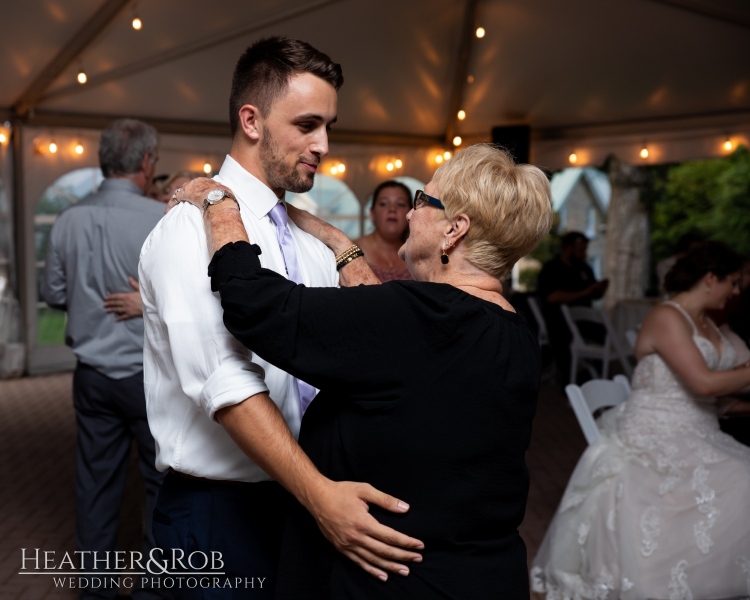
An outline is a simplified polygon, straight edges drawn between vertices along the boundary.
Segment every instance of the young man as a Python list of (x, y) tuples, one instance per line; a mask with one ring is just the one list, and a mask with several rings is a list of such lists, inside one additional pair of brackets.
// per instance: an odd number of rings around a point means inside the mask
[[(225, 576), (253, 582), (255, 597), (272, 597), (283, 521), (286, 513), (287, 489), (315, 516), (324, 534), (344, 553), (374, 575), (386, 578), (385, 570), (409, 572), (402, 564), (419, 556), (396, 546), (418, 548), (422, 543), (378, 524), (367, 512), (367, 501), (401, 513), (407, 506), (365, 484), (331, 481), (320, 475), (295, 441), (304, 410), (315, 390), (246, 350), (224, 329), (219, 298), (211, 292), (207, 271), (209, 260), (201, 214), (192, 206), (177, 206), (162, 220), (142, 249), (140, 272), (146, 326), (145, 365), (149, 420), (157, 445), (157, 468), (169, 471), (154, 514), (156, 541), (162, 548), (222, 552)], [(235, 68), (230, 99), (231, 149), (216, 179), (234, 191), (237, 197), (226, 198), (219, 189), (208, 191), (206, 202), (238, 202), (246, 228), (264, 249), (262, 265), (310, 286), (337, 286), (339, 281), (332, 254), (324, 245), (285, 220), (284, 191), (309, 191), (321, 160), (328, 152), (327, 131), (337, 118), (337, 91), (343, 82), (340, 66), (305, 42), (276, 37), (258, 41), (243, 54)], [(182, 596), (198, 591), (183, 590)]]

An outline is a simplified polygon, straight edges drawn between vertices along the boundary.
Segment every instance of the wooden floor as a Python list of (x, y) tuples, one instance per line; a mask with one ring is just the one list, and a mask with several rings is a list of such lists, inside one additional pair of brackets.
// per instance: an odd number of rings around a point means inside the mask
[[(0, 578), (0, 600), (72, 599), (78, 594), (68, 589), (55, 589), (51, 576), (20, 576), (21, 548), (52, 550), (61, 553), (74, 550), (74, 470), (75, 426), (71, 395), (71, 374), (0, 381)], [(556, 386), (547, 383), (541, 392), (531, 445), (527, 457), (532, 480), (526, 516), (520, 531), (528, 547), (529, 561), (533, 557), (559, 501), (568, 478), (585, 446), (585, 442), (572, 412)], [(142, 487), (133, 462), (122, 513), (120, 549), (138, 549), (142, 518)]]

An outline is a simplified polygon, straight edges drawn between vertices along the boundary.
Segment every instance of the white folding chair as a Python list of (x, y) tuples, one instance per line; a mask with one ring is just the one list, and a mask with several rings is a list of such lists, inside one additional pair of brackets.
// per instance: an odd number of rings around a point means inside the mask
[[(540, 348), (547, 347), (551, 348), (545, 320), (544, 319), (538, 301), (533, 297), (528, 295), (527, 302), (530, 310), (537, 325), (537, 337)], [(554, 379), (556, 371), (555, 361), (552, 359), (550, 367), (542, 374), (542, 381)]]
[(631, 351), (634, 351), (637, 340), (638, 334), (637, 330), (632, 329), (628, 329), (625, 333), (625, 337), (627, 341)]
[[(570, 383), (575, 383), (579, 365), (583, 366), (588, 369), (592, 376), (604, 379), (608, 377), (610, 360), (619, 359), (625, 373), (629, 378), (632, 374), (632, 368), (623, 350), (619, 339), (604, 311), (588, 307), (569, 306), (563, 304), (561, 310), (573, 337), (570, 345), (571, 359)], [(594, 323), (603, 326), (605, 331), (604, 343), (600, 344), (585, 339), (582, 335), (578, 326), (580, 322)], [(591, 363), (589, 359), (597, 359), (601, 361), (602, 368), (601, 373), (597, 372)]]
[(588, 444), (592, 444), (600, 437), (600, 432), (595, 420), (594, 415), (599, 409), (616, 406), (627, 400), (630, 394), (630, 387), (625, 376), (618, 375), (615, 380), (599, 379), (590, 380), (581, 386), (570, 384), (566, 386), (565, 390), (571, 405)]

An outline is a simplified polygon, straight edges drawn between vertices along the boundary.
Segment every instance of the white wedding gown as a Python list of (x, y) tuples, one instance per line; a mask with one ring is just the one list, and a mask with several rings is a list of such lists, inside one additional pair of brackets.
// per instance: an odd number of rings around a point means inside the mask
[[(750, 595), (750, 449), (720, 431), (713, 399), (697, 396), (683, 386), (658, 354), (650, 354), (638, 362), (633, 379), (633, 393), (626, 403), (605, 413), (599, 421), (604, 435), (585, 451), (571, 477), (556, 514), (532, 565), (531, 590), (546, 594), (547, 600), (580, 599), (663, 599), (686, 600)], [(693, 326), (693, 339), (711, 370), (724, 370), (734, 367), (736, 352), (723, 336), (722, 353)]]

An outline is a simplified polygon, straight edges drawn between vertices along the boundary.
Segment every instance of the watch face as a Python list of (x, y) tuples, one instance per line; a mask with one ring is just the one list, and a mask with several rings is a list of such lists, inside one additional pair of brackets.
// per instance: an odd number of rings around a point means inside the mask
[(210, 202), (216, 202), (224, 198), (225, 194), (224, 190), (220, 189), (215, 189), (210, 191), (207, 195), (206, 199)]

